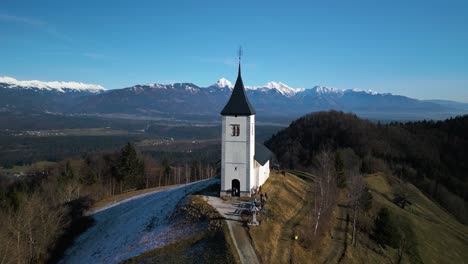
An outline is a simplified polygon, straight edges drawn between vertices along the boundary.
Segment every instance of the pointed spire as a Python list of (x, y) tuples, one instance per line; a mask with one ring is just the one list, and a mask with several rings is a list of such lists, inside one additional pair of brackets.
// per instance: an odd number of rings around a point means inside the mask
[(241, 58), (243, 54), (242, 46), (239, 46), (238, 55), (238, 78), (240, 78), (241, 74)]
[(235, 85), (230, 98), (228, 102), (221, 112), (221, 115), (254, 115), (255, 111), (247, 98), (241, 75), (241, 63), (242, 49), (240, 46), (238, 53), (239, 58), (238, 75)]
[(239, 46), (238, 55), (239, 60), (239, 64), (240, 66), (241, 58), (243, 54), (242, 46)]

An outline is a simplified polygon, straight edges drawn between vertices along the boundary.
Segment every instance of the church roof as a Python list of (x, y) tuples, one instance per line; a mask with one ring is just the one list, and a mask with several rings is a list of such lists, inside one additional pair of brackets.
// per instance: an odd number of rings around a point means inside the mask
[(254, 115), (255, 111), (248, 99), (246, 95), (245, 90), (241, 76), (241, 68), (239, 63), (238, 76), (236, 82), (229, 100), (221, 112), (221, 115), (239, 115), (243, 116)]
[(255, 160), (260, 164), (263, 166), (268, 160), (272, 159), (272, 153), (267, 147), (262, 144), (258, 143), (256, 143), (255, 146), (255, 151), (254, 160)]

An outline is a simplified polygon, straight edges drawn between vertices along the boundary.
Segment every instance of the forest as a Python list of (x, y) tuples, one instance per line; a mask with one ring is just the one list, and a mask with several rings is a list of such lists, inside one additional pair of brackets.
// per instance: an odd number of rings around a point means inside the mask
[(316, 165), (317, 157), (323, 149), (339, 150), (342, 159), (345, 163), (352, 159), (359, 160), (359, 169), (361, 173), (383, 172), (396, 176), (402, 180), (411, 182), (452, 214), (463, 223), (468, 223), (468, 164), (465, 159), (468, 155), (468, 115), (456, 117), (441, 121), (394, 122), (386, 124), (377, 123), (361, 119), (355, 115), (336, 111), (327, 111), (308, 114), (291, 123), (289, 127), (275, 134), (266, 144), (276, 155), (277, 159), (284, 168), (305, 170)]

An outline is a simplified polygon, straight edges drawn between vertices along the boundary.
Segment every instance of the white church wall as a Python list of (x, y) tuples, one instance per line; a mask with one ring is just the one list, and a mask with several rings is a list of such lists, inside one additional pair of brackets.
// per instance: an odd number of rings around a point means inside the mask
[(256, 176), (254, 168), (255, 143), (255, 115), (252, 115), (247, 117), (247, 121), (249, 125), (248, 130), (247, 143), (248, 153), (247, 153), (249, 161), (250, 161), (247, 165), (249, 170), (248, 171), (249, 175), (248, 176), (249, 182), (248, 180), (249, 190), (250, 192), (256, 185)]
[(260, 165), (255, 159), (254, 161), (254, 180), (255, 178), (254, 183), (254, 184), (256, 188), (259, 184), (259, 176), (258, 178)]
[[(251, 179), (253, 179), (253, 175), (251, 175), (254, 171), (253, 165), (254, 145), (254, 134), (250, 128), (254, 121), (253, 116), (222, 116), (222, 152), (221, 175), (221, 195), (230, 195), (230, 191), (232, 188), (232, 180), (237, 179), (240, 181), (241, 195), (248, 195), (252, 186)], [(239, 125), (239, 136), (232, 136), (232, 125)]]
[(225, 126), (226, 121), (226, 117), (224, 116), (222, 116), (222, 134), (221, 139), (222, 137), (221, 148), (221, 193), (226, 190), (225, 185), (226, 185), (225, 174), (226, 169), (225, 166), (225, 156), (226, 152), (225, 141), (226, 140), (224, 134), (225, 136), (226, 131)]
[(270, 173), (270, 161), (267, 161), (264, 165), (259, 167), (258, 172), (258, 186), (259, 186), (263, 185), (268, 178)]
[(264, 182), (262, 178), (262, 177), (264, 170), (263, 166), (262, 165), (258, 163), (259, 168), (258, 166), (257, 182), (257, 187), (261, 186)]

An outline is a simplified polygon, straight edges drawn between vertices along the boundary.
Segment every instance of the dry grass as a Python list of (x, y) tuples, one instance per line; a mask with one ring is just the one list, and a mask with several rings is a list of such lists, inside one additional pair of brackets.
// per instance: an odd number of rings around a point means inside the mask
[(187, 204), (181, 208), (179, 212), (174, 215), (175, 219), (182, 217), (180, 224), (186, 224), (186, 219), (198, 223), (206, 223), (205, 228), (192, 234), (190, 238), (166, 245), (165, 247), (159, 248), (149, 251), (125, 261), (122, 263), (233, 263), (241, 263), (235, 247), (231, 239), (227, 224), (222, 218), (218, 211), (211, 206), (199, 195), (190, 195)]
[[(308, 186), (311, 184), (294, 175), (288, 173), (284, 176), (278, 173), (272, 172), (268, 180), (262, 187), (262, 192), (267, 192), (269, 197), (267, 204), (267, 214), (259, 217), (262, 221), (261, 225), (257, 227), (251, 227), (249, 231), (252, 238), (252, 242), (259, 258), (262, 263), (287, 263), (291, 262), (298, 263), (309, 263), (313, 256), (300, 242), (305, 232), (310, 232), (303, 223), (306, 219), (305, 214), (306, 212), (305, 207), (309, 204), (306, 199), (309, 199)], [(299, 240), (294, 240), (295, 235), (299, 235)]]
[[(397, 263), (397, 250), (389, 247), (382, 249), (369, 237), (369, 233), (362, 232), (358, 233), (358, 242), (356, 246), (351, 246), (351, 225), (347, 234), (344, 230), (346, 226), (346, 209), (342, 207), (336, 207), (331, 218), (329, 231), (323, 234), (320, 240), (320, 244), (310, 248), (303, 240), (303, 234), (311, 231), (311, 226), (304, 214), (310, 205), (306, 202), (311, 200), (307, 188), (314, 183), (288, 173), (284, 176), (273, 172), (261, 190), (268, 193), (267, 214), (260, 217), (262, 224), (258, 227), (251, 227), (249, 231), (252, 238), (252, 242), (259, 258), (262, 263)], [(468, 227), (460, 223), (452, 216), (418, 190), (415, 186), (410, 184), (406, 186), (409, 199), (413, 204), (403, 210), (392, 202), (394, 196), (392, 187), (384, 174), (378, 173), (366, 177), (366, 181), (373, 194), (373, 206), (371, 210), (360, 218), (363, 224), (372, 227), (373, 219), (381, 207), (387, 207), (393, 216), (409, 224), (414, 232), (416, 243), (416, 253), (424, 263), (468, 263)], [(403, 258), (403, 263), (412, 263), (415, 259), (405, 254)], [(346, 197), (343, 192), (338, 199), (339, 204), (346, 204)], [(300, 236), (296, 242), (293, 238), (296, 234)], [(347, 249), (344, 253), (345, 241), (347, 241)]]

